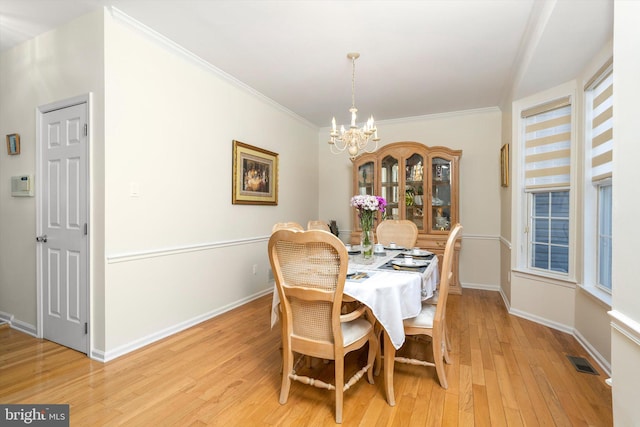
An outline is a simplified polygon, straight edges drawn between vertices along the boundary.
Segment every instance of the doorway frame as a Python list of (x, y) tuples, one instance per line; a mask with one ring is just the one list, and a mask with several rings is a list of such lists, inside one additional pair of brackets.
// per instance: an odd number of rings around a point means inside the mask
[[(41, 223), (42, 219), (41, 211), (42, 207), (43, 172), (41, 168), (42, 154), (42, 141), (41, 134), (43, 118), (46, 113), (57, 110), (81, 104), (87, 104), (87, 124), (86, 171), (87, 193), (85, 209), (88, 227), (87, 237), (85, 241), (87, 277), (86, 307), (87, 311), (87, 346), (85, 353), (89, 358), (93, 347), (92, 334), (92, 314), (91, 305), (92, 286), (91, 225), (92, 221), (91, 212), (91, 155), (93, 118), (92, 109), (92, 91), (85, 94), (56, 101), (36, 107), (35, 111), (36, 127), (36, 138), (35, 193), (36, 215), (36, 236), (42, 235)], [(41, 268), (41, 264), (43, 253), (43, 245), (36, 245), (36, 292), (37, 314), (36, 337), (42, 339), (44, 334), (43, 315), (43, 280)]]

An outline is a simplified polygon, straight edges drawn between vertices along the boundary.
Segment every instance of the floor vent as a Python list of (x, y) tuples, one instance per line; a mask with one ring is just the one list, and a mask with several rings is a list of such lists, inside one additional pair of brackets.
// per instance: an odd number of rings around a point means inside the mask
[(595, 375), (600, 375), (585, 358), (581, 357), (571, 356), (567, 356), (567, 357), (577, 371), (583, 373), (587, 373)]

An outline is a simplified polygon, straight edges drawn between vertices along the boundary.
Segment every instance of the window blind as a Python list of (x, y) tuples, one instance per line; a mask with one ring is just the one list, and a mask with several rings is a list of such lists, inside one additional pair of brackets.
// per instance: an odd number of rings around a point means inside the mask
[(591, 171), (592, 181), (595, 182), (612, 177), (613, 132), (613, 75), (610, 71), (604, 78), (595, 85), (592, 90), (592, 104), (591, 155)]
[(568, 187), (570, 183), (571, 135), (571, 103), (570, 98), (566, 97), (522, 112), (525, 128), (525, 189)]

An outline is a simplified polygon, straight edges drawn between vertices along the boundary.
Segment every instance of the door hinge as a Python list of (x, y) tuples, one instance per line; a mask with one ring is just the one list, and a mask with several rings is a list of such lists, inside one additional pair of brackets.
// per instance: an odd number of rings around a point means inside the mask
[(84, 223), (84, 235), (87, 235), (88, 233), (88, 224), (86, 223)]
[(87, 334), (88, 334), (88, 324), (86, 321), (84, 324), (84, 333)]
[(88, 136), (88, 125), (86, 124), (84, 124), (84, 136)]

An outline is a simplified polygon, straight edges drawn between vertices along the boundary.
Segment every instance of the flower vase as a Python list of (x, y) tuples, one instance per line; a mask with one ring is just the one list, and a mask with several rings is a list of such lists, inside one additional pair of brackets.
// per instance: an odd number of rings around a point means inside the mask
[(361, 235), (361, 252), (363, 259), (367, 260), (373, 258), (373, 245), (374, 239), (372, 230), (367, 230), (363, 229)]

